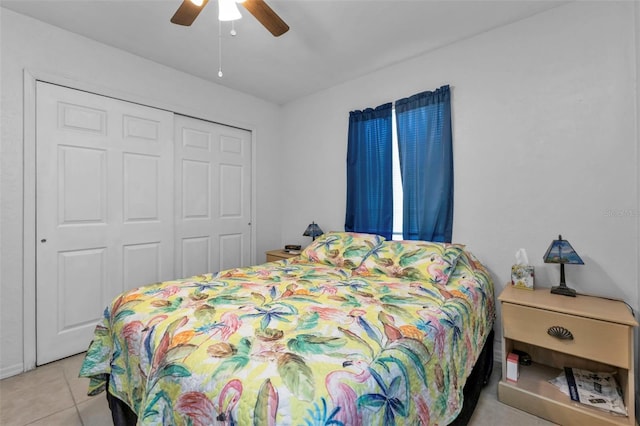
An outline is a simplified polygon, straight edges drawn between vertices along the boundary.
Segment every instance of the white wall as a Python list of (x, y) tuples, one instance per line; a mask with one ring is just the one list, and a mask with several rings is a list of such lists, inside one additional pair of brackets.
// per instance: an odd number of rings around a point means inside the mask
[(4, 9), (0, 9), (1, 37), (2, 116), (0, 216), (0, 378), (23, 371), (23, 323), (29, 324), (34, 319), (23, 317), (23, 293), (25, 289), (23, 265), (35, 262), (33, 258), (25, 259), (23, 255), (23, 215), (23, 193), (25, 180), (23, 162), (23, 69), (37, 76), (50, 76), (79, 88), (90, 88), (99, 92), (205, 119), (246, 128), (253, 131), (255, 144), (255, 217), (253, 222), (257, 242), (253, 250), (256, 261), (264, 261), (264, 251), (280, 245), (280, 223), (279, 210), (274, 208), (273, 200), (278, 197), (280, 173), (280, 107), (248, 95), (222, 87), (126, 53)]
[(542, 256), (553, 239), (562, 234), (585, 260), (585, 266), (566, 266), (568, 285), (579, 291), (625, 299), (637, 311), (640, 304), (639, 286), (638, 171), (637, 51), (638, 22), (634, 21), (636, 2), (574, 2), (526, 19), (476, 36), (286, 105), (283, 111), (283, 164), (287, 164), (289, 191), (283, 193), (282, 242), (309, 244), (309, 239), (300, 235), (312, 219), (326, 231), (344, 229), (346, 143), (349, 111), (377, 105), (447, 84), (452, 87), (455, 193), (453, 240), (467, 245), (488, 267), (495, 279), (497, 297), (509, 279), (516, 249), (525, 248), (535, 269), (537, 286), (548, 286), (559, 283), (559, 266), (543, 264)]

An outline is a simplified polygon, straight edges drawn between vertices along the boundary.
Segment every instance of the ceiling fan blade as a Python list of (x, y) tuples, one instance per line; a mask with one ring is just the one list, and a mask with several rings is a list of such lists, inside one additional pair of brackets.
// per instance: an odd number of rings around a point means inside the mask
[(185, 26), (190, 26), (208, 2), (208, 0), (203, 0), (201, 7), (196, 5), (190, 0), (183, 0), (182, 4), (179, 7), (171, 19), (172, 23)]
[(241, 3), (262, 25), (276, 37), (277, 37), (285, 33), (289, 30), (289, 26), (262, 0), (246, 0)]

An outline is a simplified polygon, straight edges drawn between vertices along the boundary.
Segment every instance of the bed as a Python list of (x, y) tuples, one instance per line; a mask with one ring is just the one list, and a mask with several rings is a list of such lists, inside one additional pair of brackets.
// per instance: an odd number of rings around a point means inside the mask
[(295, 258), (144, 286), (121, 294), (106, 308), (81, 366), (80, 376), (90, 378), (89, 395), (106, 391), (115, 424), (212, 425), (396, 425), (464, 424), (473, 410), (479, 387), (490, 374), (495, 307), (492, 280), (480, 262), (462, 245), (417, 241), (386, 241), (378, 235), (337, 232), (322, 235)]

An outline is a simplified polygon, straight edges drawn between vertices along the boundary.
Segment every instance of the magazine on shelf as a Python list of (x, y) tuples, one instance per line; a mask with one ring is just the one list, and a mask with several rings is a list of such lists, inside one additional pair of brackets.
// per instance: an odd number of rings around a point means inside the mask
[(582, 404), (612, 413), (624, 416), (628, 416), (622, 397), (622, 392), (615, 379), (614, 374), (601, 372), (593, 372), (575, 368), (565, 367), (564, 372), (568, 393), (571, 399)]

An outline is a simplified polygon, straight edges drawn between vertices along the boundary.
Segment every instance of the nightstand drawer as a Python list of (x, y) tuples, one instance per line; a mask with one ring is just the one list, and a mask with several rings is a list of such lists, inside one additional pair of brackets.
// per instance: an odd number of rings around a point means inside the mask
[[(624, 325), (582, 317), (508, 303), (502, 303), (502, 310), (504, 337), (524, 342), (544, 348), (624, 368), (630, 368), (630, 344), (629, 327)], [(547, 332), (549, 327), (560, 326), (570, 331), (573, 336), (573, 340), (564, 340), (551, 336)]]

